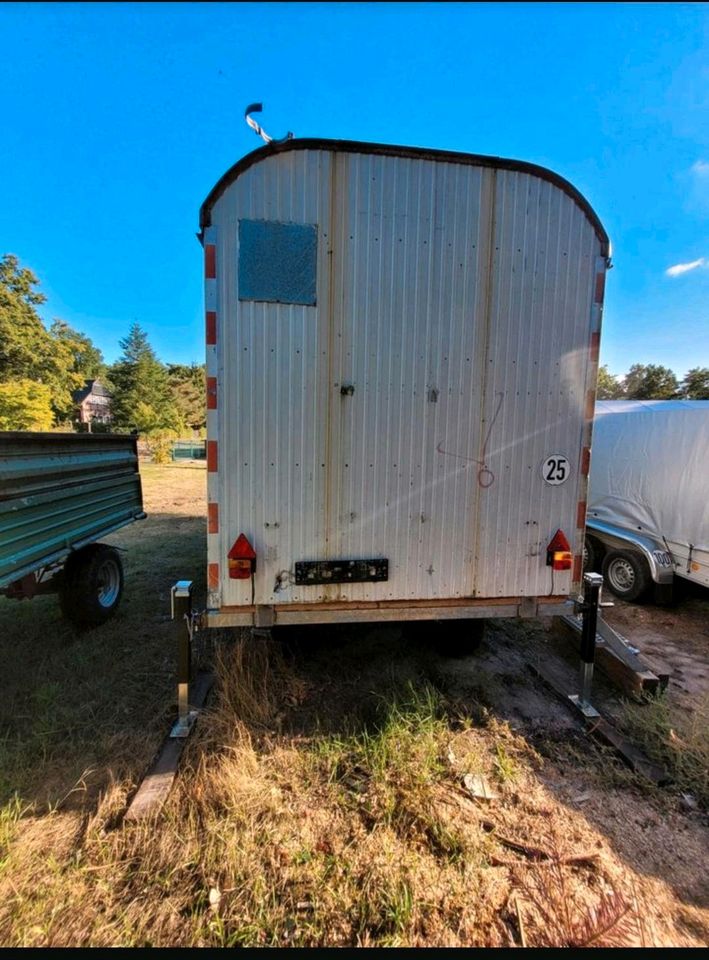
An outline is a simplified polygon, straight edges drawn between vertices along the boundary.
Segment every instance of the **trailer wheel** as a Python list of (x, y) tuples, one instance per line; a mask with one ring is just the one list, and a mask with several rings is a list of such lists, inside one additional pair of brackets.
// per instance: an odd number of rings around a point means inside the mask
[(105, 622), (113, 615), (122, 595), (124, 580), (122, 564), (117, 550), (105, 544), (98, 543), (89, 545), (70, 555), (64, 567), (63, 583), (60, 592), (60, 603), (63, 615), (68, 619), (81, 626), (94, 626)]
[(652, 579), (647, 564), (639, 554), (631, 551), (610, 551), (605, 557), (603, 563), (603, 571), (604, 581), (616, 596), (627, 601), (637, 601), (647, 593), (652, 583)]
[(599, 547), (598, 543), (591, 537), (587, 536), (584, 538), (583, 557), (583, 568), (584, 572), (599, 572), (601, 567), (601, 561), (602, 551)]

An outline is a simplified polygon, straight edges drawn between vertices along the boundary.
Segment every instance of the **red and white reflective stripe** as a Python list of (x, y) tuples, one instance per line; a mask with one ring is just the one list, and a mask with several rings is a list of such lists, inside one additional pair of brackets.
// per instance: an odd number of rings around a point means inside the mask
[(212, 310), (205, 311), (206, 318), (205, 322), (206, 332), (206, 342), (207, 346), (216, 346), (216, 312)]
[(205, 279), (216, 279), (216, 245), (213, 243), (206, 243), (204, 248), (205, 268)]
[(207, 410), (213, 410), (217, 409), (217, 381), (216, 377), (208, 376), (207, 379)]
[(216, 473), (218, 469), (218, 444), (216, 440), (207, 440), (207, 467), (208, 473)]
[(206, 358), (207, 461), (207, 489), (208, 511), (207, 544), (208, 576), (208, 608), (221, 607), (220, 578), (221, 541), (219, 524), (218, 447), (219, 425), (218, 418), (218, 326), (219, 318), (216, 229), (209, 226), (204, 233), (205, 346)]
[(591, 309), (591, 327), (588, 347), (587, 382), (593, 385), (586, 393), (584, 400), (584, 424), (580, 468), (579, 499), (577, 506), (576, 550), (574, 560), (572, 579), (572, 585), (580, 585), (583, 564), (582, 553), (585, 534), (585, 523), (587, 508), (587, 500), (588, 478), (590, 470), (592, 433), (596, 396), (596, 384), (598, 372), (601, 324), (607, 262), (605, 257), (598, 257), (593, 285), (593, 297)]
[(582, 448), (581, 465), (581, 476), (587, 478), (588, 478), (590, 470), (591, 450), (589, 446), (585, 446)]
[(605, 259), (603, 265), (603, 270), (597, 271), (596, 275), (594, 297), (594, 304), (603, 305), (605, 287), (606, 271)]
[(584, 417), (587, 422), (592, 422), (595, 408), (596, 389), (589, 389), (586, 394), (586, 400), (585, 404)]
[(587, 508), (587, 504), (585, 500), (583, 501), (579, 501), (577, 505), (577, 522), (576, 524), (577, 528), (582, 530), (585, 528), (585, 524)]

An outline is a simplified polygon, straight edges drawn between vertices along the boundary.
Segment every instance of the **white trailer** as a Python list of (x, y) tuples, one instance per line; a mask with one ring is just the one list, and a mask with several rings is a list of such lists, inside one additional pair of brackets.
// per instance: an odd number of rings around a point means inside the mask
[(568, 181), (536, 165), (491, 157), (343, 141), (293, 139), (268, 145), (244, 157), (219, 180), (201, 208), (200, 237), (204, 246), (208, 393), (208, 625), (268, 625), (313, 622), (508, 617), (559, 613), (580, 587), (587, 482), (605, 273), (610, 264), (608, 236), (588, 203)]
[(596, 403), (587, 523), (587, 567), (602, 570), (610, 590), (624, 599), (635, 601), (653, 589), (656, 601), (670, 600), (675, 575), (709, 587), (709, 401), (670, 400), (666, 401), (600, 401)]

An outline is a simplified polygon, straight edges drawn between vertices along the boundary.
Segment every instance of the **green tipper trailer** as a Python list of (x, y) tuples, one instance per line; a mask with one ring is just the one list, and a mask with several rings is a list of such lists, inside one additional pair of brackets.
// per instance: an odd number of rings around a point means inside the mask
[(144, 516), (136, 437), (123, 435), (0, 432), (0, 592), (10, 598), (21, 599), (58, 591), (63, 615), (80, 624), (91, 625), (106, 621), (115, 610), (123, 590), (123, 569), (117, 549), (97, 542), (102, 537)]

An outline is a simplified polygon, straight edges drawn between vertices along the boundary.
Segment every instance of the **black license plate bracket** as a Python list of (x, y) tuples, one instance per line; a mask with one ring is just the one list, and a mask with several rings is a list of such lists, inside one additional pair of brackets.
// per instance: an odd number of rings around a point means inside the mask
[(297, 585), (317, 585), (333, 583), (368, 582), (379, 582), (388, 580), (388, 559), (379, 558), (364, 560), (336, 560), (300, 561), (295, 563), (295, 581)]

